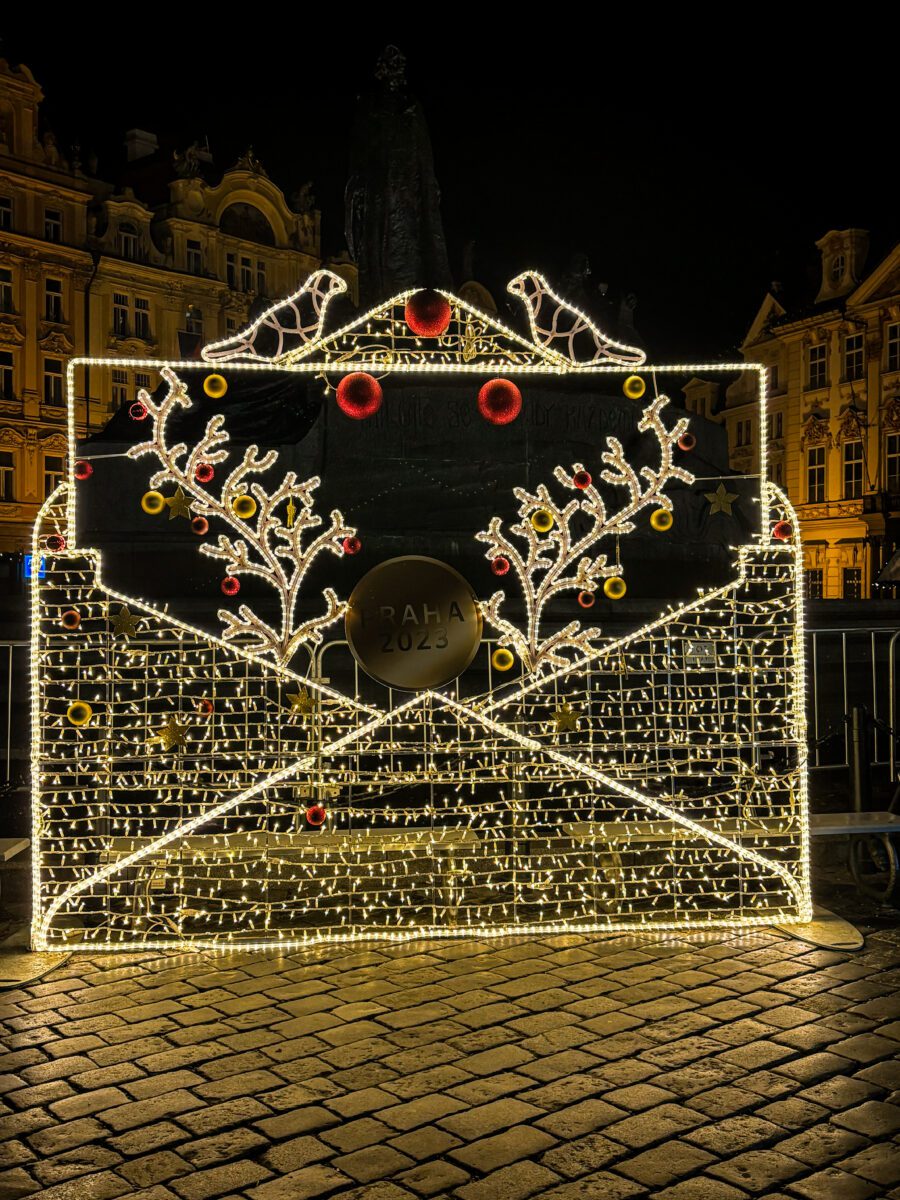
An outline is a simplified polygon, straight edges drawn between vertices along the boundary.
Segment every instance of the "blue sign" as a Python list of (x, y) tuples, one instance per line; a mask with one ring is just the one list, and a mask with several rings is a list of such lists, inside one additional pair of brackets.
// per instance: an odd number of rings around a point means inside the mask
[(29, 580), (36, 576), (38, 578), (43, 580), (46, 576), (46, 566), (44, 557), (40, 556), (38, 561), (37, 570), (34, 569), (34, 555), (30, 554), (24, 555), (24, 579)]

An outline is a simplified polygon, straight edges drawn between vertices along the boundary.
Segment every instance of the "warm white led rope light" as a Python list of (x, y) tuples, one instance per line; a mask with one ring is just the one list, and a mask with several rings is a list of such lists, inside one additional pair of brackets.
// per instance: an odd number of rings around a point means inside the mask
[[(153, 936), (152, 908), (141, 918), (140, 905), (133, 915), (114, 906), (130, 896), (132, 905), (139, 902), (128, 889), (135, 885), (115, 884), (120, 868), (147, 863), (155, 852), (150, 845), (108, 861), (102, 868), (102, 883), (114, 884), (107, 899), (107, 926), (85, 930), (82, 943), (72, 948), (127, 949), (129, 946), (184, 946), (187, 947), (302, 945), (310, 941), (337, 937), (345, 940), (399, 940), (427, 930), (430, 935), (453, 937), (508, 932), (546, 932), (577, 927), (586, 931), (633, 928), (742, 927), (748, 923), (767, 924), (809, 913), (806, 785), (801, 748), (799, 768), (784, 775), (754, 773), (736, 757), (732, 760), (727, 746), (739, 746), (742, 729), (763, 746), (774, 737), (796, 746), (802, 731), (802, 645), (798, 645), (795, 632), (790, 645), (783, 630), (803, 628), (794, 616), (802, 552), (796, 539), (791, 547), (772, 542), (766, 521), (758, 545), (739, 548), (737, 579), (648, 623), (641, 629), (478, 707), (428, 693), (385, 712), (360, 703), (311, 679), (276, 668), (269, 661), (185, 625), (167, 613), (106, 588), (101, 579), (101, 558), (92, 551), (76, 551), (72, 546), (63, 553), (48, 556), (48, 578), (72, 561), (76, 574), (71, 578), (93, 613), (103, 597), (114, 597), (160, 623), (157, 636), (166, 637), (164, 626), (193, 639), (193, 642), (163, 643), (156, 673), (142, 702), (143, 708), (129, 698), (134, 688), (125, 681), (134, 677), (130, 667), (113, 666), (95, 676), (89, 673), (81, 685), (89, 693), (99, 685), (109, 689), (110, 702), (116, 706), (116, 749), (101, 750), (101, 757), (78, 756), (84, 771), (97, 780), (97, 787), (115, 785), (116, 772), (131, 783), (124, 786), (156, 789), (162, 813), (185, 811), (188, 821), (164, 828), (170, 817), (163, 816), (162, 848), (219, 817), (235, 819), (228, 814), (248, 807), (244, 821), (250, 820), (247, 844), (255, 855), (252, 870), (260, 875), (259, 895), (246, 887), (231, 895), (227, 887), (220, 897), (217, 889), (236, 879), (234, 869), (203, 864), (239, 863), (244, 842), (238, 837), (229, 853), (232, 825), (211, 837), (208, 851), (196, 850), (197, 857), (184, 860), (166, 886), (188, 889), (198, 899), (190, 901), (187, 890), (180, 906), (186, 913), (200, 905), (205, 925), (183, 936), (168, 922), (178, 941)], [(270, 857), (268, 827), (254, 825), (253, 807), (269, 788), (273, 796), (279, 785), (309, 771), (310, 786), (330, 788), (329, 778), (341, 788), (351, 784), (364, 797), (376, 796), (394, 779), (399, 787), (421, 779), (442, 779), (447, 771), (436, 770), (434, 754), (454, 746), (448, 765), (458, 762), (447, 779), (458, 778), (457, 791), (471, 789), (474, 806), (475, 787), (496, 773), (499, 782), (515, 771), (506, 760), (496, 763), (501, 741), (517, 748), (517, 752), (543, 756), (530, 766), (529, 777), (541, 787), (550, 789), (550, 798), (561, 788), (562, 800), (576, 778), (600, 784), (634, 806), (643, 805), (664, 819), (659, 837), (666, 835), (667, 822), (689, 835), (687, 843), (671, 842), (660, 858), (651, 857), (638, 872), (645, 856), (640, 849), (642, 832), (627, 833), (630, 822), (624, 824), (613, 806), (610, 817), (595, 819), (591, 827), (599, 831), (611, 825), (626, 830), (615, 833), (616, 839), (627, 836), (628, 842), (615, 841), (614, 861), (626, 864), (610, 873), (605, 867), (606, 890), (622, 888), (621, 910), (612, 909), (603, 920), (588, 914), (555, 919), (554, 911), (563, 916), (554, 894), (572, 897), (572, 903), (588, 902), (587, 883), (578, 881), (585, 852), (589, 858), (599, 853), (605, 860), (611, 858), (607, 851), (600, 852), (595, 839), (576, 841), (568, 851), (562, 827), (535, 861), (547, 863), (544, 868), (535, 867), (534, 884), (527, 884), (526, 859), (516, 849), (510, 861), (514, 877), (524, 881), (515, 885), (511, 899), (504, 899), (497, 884), (502, 880), (503, 863), (508, 861), (496, 834), (479, 816), (474, 827), (475, 842), (469, 841), (460, 861), (463, 877), (471, 879), (465, 899), (466, 914), (472, 911), (458, 926), (423, 924), (421, 911), (412, 901), (413, 873), (404, 885), (405, 871), (424, 868), (412, 854), (402, 872), (379, 857), (378, 840), (352, 852), (366, 866), (370, 882), (365, 894), (352, 893), (354, 906), (360, 906), (362, 927), (334, 925), (295, 936), (291, 929), (269, 924), (286, 906), (265, 880), (293, 879), (291, 891), (305, 890), (313, 879), (322, 885), (309, 893), (313, 913), (320, 911), (317, 892), (322, 892), (322, 914), (330, 921), (342, 912), (338, 879), (311, 867)], [(262, 724), (247, 724), (255, 710), (249, 708), (245, 719), (240, 717), (241, 696), (250, 695), (233, 670), (224, 677), (235, 699), (226, 702), (220, 732), (213, 734), (212, 751), (216, 756), (239, 754), (244, 737), (250, 756), (241, 776), (258, 771), (260, 778), (236, 789), (236, 794), (193, 813), (179, 798), (186, 789), (199, 788), (197, 798), (207, 804), (214, 784), (200, 781), (206, 759), (188, 754), (182, 767), (178, 756), (145, 759), (143, 766), (131, 748), (147, 719), (141, 712), (153, 713), (158, 723), (167, 713), (179, 713), (181, 685), (178, 681), (183, 676), (202, 684), (209, 676), (204, 647), (225, 647), (228, 662), (246, 661), (247, 667), (264, 673), (250, 681), (261, 698), (268, 678), (302, 682), (312, 695), (339, 705), (330, 716), (333, 736), (328, 743), (330, 767), (325, 765), (326, 748), (314, 739), (319, 723), (311, 720), (308, 735), (310, 750), (287, 764), (277, 764), (282, 755), (282, 718), (263, 722), (264, 712), (256, 720)], [(296, 354), (292, 364), (281, 368), (299, 373), (336, 373), (370, 368), (381, 375), (387, 367), (392, 373), (426, 375), (437, 373), (484, 374), (494, 370), (505, 375), (622, 374), (627, 370), (623, 365), (577, 364), (519, 337), (482, 312), (445, 293), (460, 322), (463, 316), (482, 321), (476, 360), (463, 360), (461, 335), (457, 339), (458, 361), (447, 361), (447, 347), (440, 349), (441, 358), (430, 355), (422, 340), (396, 336), (400, 324), (398, 311), (411, 293), (396, 297), (328, 338), (321, 338)], [(39, 927), (46, 946), (56, 945), (59, 934), (50, 927), (64, 905), (86, 893), (99, 876), (67, 883), (66, 854), (98, 843), (89, 817), (65, 821), (66, 793), (72, 789), (73, 751), (80, 747), (86, 751), (89, 744), (71, 740), (54, 744), (50, 725), (46, 764), (43, 762), (41, 697), (41, 671), (61, 672), (54, 697), (77, 695), (79, 651), (68, 657), (67, 642), (54, 650), (40, 633), (42, 585), (33, 586), (33, 765), (35, 778), (35, 914), (43, 902), (40, 849), (46, 842), (48, 886), (50, 889), (51, 916), (48, 908)], [(744, 701), (736, 696), (734, 714), (723, 709), (721, 699), (711, 708), (707, 684), (679, 684), (663, 693), (666, 708), (657, 715), (653, 705), (658, 687), (655, 655), (662, 653), (650, 636), (667, 626), (676, 637), (676, 626), (696, 620), (692, 636), (703, 637), (705, 612), (722, 624), (711, 605), (719, 603), (733, 605), (735, 614), (742, 613), (742, 669), (752, 672), (748, 677), (754, 697), (748, 716), (742, 716)], [(545, 720), (546, 706), (565, 684), (574, 700), (582, 693), (572, 690), (580, 676), (626, 650), (639, 658), (638, 677), (621, 683), (635, 697), (633, 717), (619, 703), (624, 738), (628, 726), (635, 746), (621, 762), (605, 748), (614, 750), (616, 732), (602, 723), (590, 732), (589, 743), (573, 744), (571, 753), (547, 745), (537, 737), (522, 732), (518, 724)], [(687, 807), (684, 813), (644, 792), (652, 778), (671, 775), (674, 786), (679, 776), (672, 775), (677, 758), (670, 757), (683, 737), (697, 761), (697, 777), (708, 775), (710, 798), (732, 808), (738, 802), (746, 830), (739, 835), (744, 840), (753, 839), (754, 845), (742, 845), (726, 835), (732, 832), (727, 820), (711, 830), (696, 817), (698, 801), (680, 795), (679, 804)], [(70, 471), (75, 458), (75, 368), (89, 361), (91, 366), (141, 367), (160, 372), (162, 367), (181, 373), (210, 369), (202, 363), (160, 363), (159, 360), (73, 360), (68, 366)], [(765, 422), (764, 372), (757, 364), (681, 364), (647, 369), (655, 378), (657, 372), (756, 371), (760, 382), (760, 421)], [(528, 921), (528, 907), (510, 921), (530, 886), (537, 886), (543, 872), (558, 881), (541, 902), (540, 922)], [(760, 882), (756, 893), (744, 893), (743, 871), (755, 866), (780, 879), (793, 899), (779, 902), (777, 893)], [(141, 838), (139, 817), (112, 794), (113, 828), (139, 831), (127, 833), (130, 839)], [(374, 733), (407, 722), (411, 733), (398, 741), (395, 736), (379, 747), (353, 725), (354, 714), (366, 717), (364, 728)], [(765, 444), (761, 438), (762, 514), (778, 505), (797, 528), (792, 511), (776, 488), (770, 494), (765, 480)], [(397, 907), (396, 928), (375, 928), (365, 915), (377, 910), (380, 896), (385, 904)], [(460, 826), (432, 826), (429, 844), (449, 846), (460, 833)], [(735, 859), (732, 868), (724, 860), (708, 870), (704, 866), (706, 852), (690, 840), (692, 837)], [(373, 345), (383, 324), (390, 335), (384, 341), (392, 346), (392, 357), (388, 364), (379, 351), (367, 358), (366, 344)], [(416, 831), (408, 823), (410, 816), (389, 806), (382, 812), (388, 827)], [(318, 859), (329, 855), (329, 841), (314, 843), (315, 835), (301, 835), (301, 844)], [(461, 725), (448, 742), (440, 725), (440, 713), (448, 720), (467, 718), (478, 726)], [(516, 701), (519, 709), (502, 723), (487, 714)], [(229, 372), (273, 369), (267, 363), (228, 363)], [(67, 534), (74, 530), (74, 487), (67, 495)], [(422, 762), (410, 760), (418, 728), (427, 741), (419, 752)], [(600, 713), (614, 701), (609, 683), (605, 691), (597, 693)], [(497, 812), (515, 812), (521, 802), (501, 799)], [(127, 650), (112, 648), (116, 663), (132, 663)], [(697, 896), (679, 895), (680, 879), (691, 882)], [(677, 920), (668, 920), (658, 907), (680, 906)], [(487, 887), (486, 897), (497, 895), (496, 901), (478, 901), (471, 889)], [(780, 680), (785, 670), (791, 673), (791, 688), (785, 699)], [(740, 594), (740, 588), (753, 588), (764, 597), (757, 601)], [(607, 758), (608, 769), (593, 765), (598, 750)], [(50, 514), (52, 502), (63, 494), (61, 489), (42, 510), (41, 522)], [(727, 636), (725, 626), (713, 625), (710, 632), (719, 639)], [(780, 859), (774, 863), (763, 851), (777, 845)], [(755, 828), (754, 811), (769, 812), (769, 817)], [(492, 813), (494, 801), (486, 809), (464, 807), (470, 813)], [(790, 560), (790, 574), (777, 569), (777, 563)], [(733, 916), (722, 910), (739, 903), (742, 910)], [(768, 622), (777, 612), (779, 622), (767, 635)], [(104, 636), (96, 633), (89, 646), (102, 645)], [(490, 352), (490, 337), (501, 339), (494, 354)], [(594, 757), (587, 768), (579, 755), (586, 752)], [(206, 754), (202, 737), (190, 744)], [(204, 930), (219, 927), (219, 935), (206, 936)], [(47, 811), (38, 808), (46, 789)], [(253, 930), (266, 930), (266, 937), (254, 937)], [(527, 351), (528, 360), (510, 360)], [(286, 845), (293, 846), (297, 835), (290, 834)], [(714, 907), (704, 910), (704, 896)], [(40, 553), (41, 545), (36, 536), (35, 552)], [(638, 787), (628, 778), (642, 779)], [(502, 345), (502, 339), (509, 339), (509, 349)], [(576, 792), (569, 803), (578, 804)]]

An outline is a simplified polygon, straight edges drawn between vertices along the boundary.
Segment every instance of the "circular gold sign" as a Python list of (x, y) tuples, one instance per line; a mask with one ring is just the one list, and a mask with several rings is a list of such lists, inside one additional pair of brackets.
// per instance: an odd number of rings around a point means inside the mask
[(400, 690), (413, 691), (439, 687), (457, 677), (473, 660), (482, 636), (482, 620), (472, 588), (456, 570), (441, 561), (421, 556), (406, 556), (387, 560), (369, 571), (354, 589), (349, 601), (345, 621), (346, 636), (355, 659), (366, 673), (379, 682)]

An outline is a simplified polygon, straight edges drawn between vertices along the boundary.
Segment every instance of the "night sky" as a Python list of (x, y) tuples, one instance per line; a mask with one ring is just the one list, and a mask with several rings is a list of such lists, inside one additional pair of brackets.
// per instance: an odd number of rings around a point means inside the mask
[[(100, 177), (115, 177), (125, 129), (140, 126), (182, 146), (207, 137), (218, 167), (230, 166), (248, 144), (287, 194), (308, 178), (314, 180), (326, 254), (343, 248), (343, 189), (354, 100), (384, 42), (396, 42), (408, 56), (410, 84), (429, 118), (452, 268), (460, 283), (464, 243), (475, 239), (475, 274), (503, 304), (505, 280), (531, 265), (558, 279), (573, 252), (584, 251), (592, 264), (592, 283), (638, 294), (637, 327), (656, 360), (732, 357), (771, 280), (781, 280), (798, 301), (809, 299), (817, 258), (813, 242), (829, 229), (855, 225), (872, 230), (875, 260), (900, 236), (893, 184), (897, 157), (895, 68), (868, 44), (891, 40), (859, 25), (791, 37), (778, 27), (777, 9), (716, 9), (718, 29), (684, 9), (654, 26), (656, 7), (624, 9), (611, 17), (598, 7), (518, 8), (482, 32), (479, 7), (394, 7), (376, 29), (359, 27), (349, 6), (328, 26), (312, 7), (258, 5), (176, 20), (176, 8), (87, 10), (79, 23), (30, 21), (8, 22), (0, 35), (0, 55), (29, 65), (48, 96), (43, 110), (64, 150), (74, 139), (98, 152)], [(723, 31), (738, 20), (752, 20), (761, 33), (738, 48)], [(529, 34), (528, 14), (540, 12), (546, 28)]]

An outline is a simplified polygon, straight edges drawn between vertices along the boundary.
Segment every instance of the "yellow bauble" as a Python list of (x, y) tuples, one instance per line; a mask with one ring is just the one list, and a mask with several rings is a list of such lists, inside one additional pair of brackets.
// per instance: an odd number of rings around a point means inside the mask
[(232, 503), (232, 508), (236, 516), (242, 519), (251, 519), (257, 510), (257, 503), (250, 495), (243, 494), (236, 497)]
[(534, 529), (540, 533), (546, 533), (554, 526), (554, 517), (547, 509), (538, 509), (533, 514), (531, 518), (531, 523)]
[(67, 720), (74, 726), (78, 727), (83, 726), (89, 723), (93, 714), (91, 706), (87, 703), (83, 701), (76, 701), (69, 705), (66, 714)]
[(604, 593), (610, 600), (618, 600), (624, 597), (627, 589), (625, 581), (620, 577), (610, 577), (605, 580), (603, 587)]
[(204, 379), (203, 387), (206, 395), (213, 399), (217, 399), (223, 397), (227, 391), (228, 385), (226, 380), (221, 374), (211, 374)]
[(513, 666), (515, 661), (514, 656), (510, 650), (501, 647), (496, 649), (491, 656), (491, 662), (495, 670), (502, 672), (510, 670)]
[(632, 375), (625, 379), (623, 386), (623, 390), (626, 396), (631, 399), (640, 399), (644, 394), (646, 390), (646, 384), (640, 376)]
[(673, 515), (669, 510), (661, 508), (654, 511), (650, 517), (650, 522), (653, 529), (657, 531), (664, 532), (670, 529), (673, 524)]
[(144, 512), (151, 515), (156, 515), (163, 511), (165, 504), (165, 498), (159, 491), (149, 491), (142, 496), (141, 505)]

